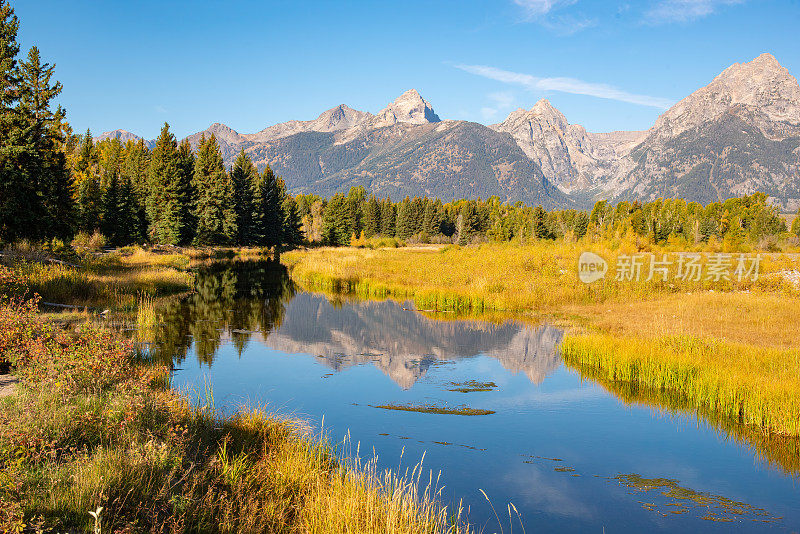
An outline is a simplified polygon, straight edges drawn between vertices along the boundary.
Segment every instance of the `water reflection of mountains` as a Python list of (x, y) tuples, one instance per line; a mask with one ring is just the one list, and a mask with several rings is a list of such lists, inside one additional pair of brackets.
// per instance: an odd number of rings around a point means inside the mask
[(288, 353), (303, 353), (317, 356), (336, 371), (354, 365), (372, 363), (404, 388), (409, 388), (435, 364), (482, 354), (497, 359), (508, 371), (523, 372), (537, 384), (560, 365), (557, 347), (561, 339), (561, 330), (547, 326), (531, 326), (515, 322), (497, 324), (474, 320), (437, 320), (406, 309), (392, 301), (337, 304), (320, 295), (296, 292), (284, 268), (268, 262), (241, 262), (208, 266), (196, 272), (195, 292), (182, 300), (166, 302), (158, 311), (161, 327), (147, 336), (159, 348), (157, 352), (179, 364), (192, 351), (201, 363), (212, 365), (220, 346), (227, 341), (232, 342), (240, 354), (253, 342)]
[(411, 387), (433, 364), (482, 354), (496, 359), (507, 369), (514, 372), (523, 371), (534, 383), (539, 383), (560, 365), (557, 346), (561, 339), (561, 330), (548, 326), (532, 327), (514, 322), (495, 324), (471, 320), (436, 320), (413, 311), (404, 310), (402, 306), (392, 301), (364, 302), (335, 307), (322, 296), (303, 293), (298, 295), (288, 304), (281, 325), (262, 340), (266, 346), (286, 352), (318, 355), (336, 371), (348, 366), (371, 362), (404, 388)]

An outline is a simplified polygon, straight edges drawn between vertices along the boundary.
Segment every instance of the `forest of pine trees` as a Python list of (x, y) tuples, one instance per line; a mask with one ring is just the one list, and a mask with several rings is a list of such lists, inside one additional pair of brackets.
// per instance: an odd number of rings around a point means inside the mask
[[(758, 242), (767, 238), (774, 238), (788, 229), (777, 208), (769, 204), (767, 196), (761, 193), (707, 205), (682, 200), (660, 199), (645, 203), (624, 201), (614, 205), (606, 201), (597, 202), (590, 213), (576, 210), (558, 210), (547, 212), (541, 206), (531, 207), (519, 203), (510, 204), (493, 197), (487, 200), (460, 200), (447, 203), (426, 197), (406, 198), (399, 202), (367, 196), (363, 187), (355, 187), (347, 194), (337, 194), (328, 200), (312, 195), (297, 195), (296, 200), (306, 233), (310, 240), (333, 246), (347, 245), (357, 238), (384, 237), (423, 243), (431, 242), (465, 244), (489, 241), (521, 241), (564, 238), (580, 239), (590, 233), (595, 237), (614, 238), (628, 234), (654, 244), (678, 243), (691, 244), (706, 243), (713, 239), (719, 242)], [(792, 225), (791, 233), (800, 238), (800, 217)]]
[[(303, 194), (290, 196), (282, 179), (268, 165), (259, 170), (243, 150), (227, 170), (216, 137), (203, 137), (195, 148), (185, 139), (179, 143), (165, 122), (152, 150), (141, 140), (122, 143), (115, 138), (95, 142), (90, 131), (76, 136), (67, 122), (65, 110), (52, 104), (63, 88), (54, 78), (54, 65), (42, 61), (39, 50), (33, 46), (23, 59), (17, 42), (18, 20), (6, 0), (0, 2), (0, 242), (28, 239), (36, 241), (70, 238), (79, 232), (103, 234), (108, 245), (119, 246), (136, 243), (209, 246), (220, 245), (265, 247), (278, 252), (305, 242), (341, 246), (362, 238), (385, 237), (414, 242), (469, 243), (484, 241), (525, 241), (566, 237), (579, 240), (586, 235), (613, 237), (632, 234), (653, 243), (698, 243), (710, 241), (755, 242), (787, 230), (785, 223), (761, 193), (704, 206), (679, 200), (656, 200), (648, 203), (599, 201), (589, 213), (574, 210), (550, 211), (498, 199), (443, 201), (430, 198), (378, 199), (359, 186), (328, 199)], [(791, 225), (791, 232), (800, 238), (800, 217)]]
[(186, 139), (179, 144), (165, 123), (152, 151), (142, 141), (122, 143), (114, 138), (95, 143), (89, 130), (83, 135), (74, 135), (62, 108), (52, 104), (63, 88), (54, 78), (54, 65), (42, 61), (39, 50), (34, 46), (22, 60), (17, 39), (19, 22), (7, 0), (0, 0), (0, 187), (0, 241), (69, 239), (79, 232), (101, 232), (111, 247), (143, 242), (174, 245), (230, 245), (263, 246), (279, 251), (303, 243), (300, 213), (294, 200), (286, 194), (283, 181), (267, 167), (259, 174), (249, 157), (242, 152), (231, 169), (226, 170), (216, 138), (203, 138), (194, 150)]

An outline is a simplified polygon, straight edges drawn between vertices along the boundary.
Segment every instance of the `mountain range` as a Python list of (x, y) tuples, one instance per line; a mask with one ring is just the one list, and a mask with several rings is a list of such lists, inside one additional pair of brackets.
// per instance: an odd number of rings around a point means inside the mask
[[(520, 201), (549, 208), (587, 207), (595, 200), (651, 200), (661, 197), (676, 197), (706, 203), (761, 191), (787, 211), (800, 207), (800, 88), (796, 79), (770, 54), (763, 54), (748, 63), (737, 63), (663, 113), (648, 131), (593, 133), (578, 124), (572, 124), (544, 98), (529, 110), (515, 109), (503, 122), (488, 126), (473, 122), (441, 119), (415, 89), (408, 90), (376, 114), (355, 110), (345, 105), (334, 107), (313, 120), (279, 123), (252, 134), (242, 134), (219, 122), (187, 138), (195, 147), (204, 134), (216, 136), (228, 166), (243, 148), (260, 168), (268, 164), (281, 175), (292, 193), (316, 193), (326, 197), (359, 184), (380, 197), (431, 196), (445, 200), (493, 196), (509, 202)], [(96, 138), (140, 139), (126, 130), (114, 130)]]

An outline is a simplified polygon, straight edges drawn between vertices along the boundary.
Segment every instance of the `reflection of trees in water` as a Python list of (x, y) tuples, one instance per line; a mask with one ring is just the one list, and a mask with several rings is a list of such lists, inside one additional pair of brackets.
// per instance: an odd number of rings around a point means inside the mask
[(216, 353), (225, 338), (230, 338), (240, 356), (248, 344), (253, 331), (260, 331), (266, 333), (279, 326), (285, 312), (285, 304), (294, 297), (295, 289), (284, 266), (271, 261), (239, 261), (211, 264), (196, 270), (195, 288), (191, 294), (181, 299), (168, 301), (157, 310), (161, 325), (153, 340), (155, 357), (180, 363), (185, 359), (192, 342), (199, 362), (211, 365)]
[(685, 397), (673, 391), (655, 389), (639, 385), (638, 383), (609, 380), (601, 371), (593, 367), (580, 365), (566, 358), (565, 364), (579, 371), (582, 377), (586, 377), (600, 384), (607, 390), (629, 404), (637, 404), (673, 413), (695, 415), (699, 424), (705, 424), (714, 429), (726, 439), (731, 439), (748, 447), (758, 458), (788, 474), (795, 475), (800, 473), (800, 438), (770, 433), (745, 424), (707, 408), (698, 409), (695, 405), (689, 403)]
[(154, 351), (164, 359), (182, 362), (193, 343), (198, 362), (210, 365), (223, 342), (231, 342), (241, 356), (250, 341), (257, 341), (268, 347), (285, 352), (314, 354), (336, 370), (370, 362), (388, 375), (402, 388), (409, 388), (433, 366), (484, 354), (500, 361), (505, 368), (513, 372), (523, 371), (536, 384), (561, 364), (557, 349), (562, 334), (559, 329), (547, 326), (532, 327), (513, 321), (498, 323), (475, 320), (437, 320), (407, 309), (393, 301), (376, 301), (343, 302), (308, 293), (296, 294), (284, 267), (267, 262), (240, 262), (206, 266), (197, 272), (195, 291), (187, 297), (163, 304), (158, 313), (161, 326)]

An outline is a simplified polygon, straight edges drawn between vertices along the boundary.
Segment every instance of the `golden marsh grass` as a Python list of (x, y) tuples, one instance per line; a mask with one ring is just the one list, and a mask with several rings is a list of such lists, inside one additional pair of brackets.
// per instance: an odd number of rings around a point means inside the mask
[[(654, 279), (650, 281), (628, 282), (615, 280), (613, 270), (618, 256), (640, 252), (634, 243), (622, 241), (589, 243), (545, 241), (530, 245), (507, 243), (493, 243), (467, 247), (450, 246), (389, 249), (325, 248), (287, 252), (282, 259), (296, 281), (303, 287), (330, 292), (350, 293), (369, 298), (411, 298), (421, 309), (532, 312), (556, 311), (565, 305), (652, 299), (658, 296), (693, 291), (764, 291), (792, 295), (798, 291), (781, 277), (771, 275), (785, 269), (797, 268), (798, 261), (787, 255), (765, 256), (762, 261), (762, 277), (757, 280), (707, 281), (698, 282)], [(612, 271), (606, 278), (593, 284), (584, 284), (577, 277), (578, 258), (583, 250), (593, 250), (608, 261)], [(656, 253), (670, 251), (664, 247)]]
[(561, 347), (563, 360), (569, 365), (581, 369), (591, 369), (593, 375), (608, 381), (636, 383), (652, 389), (674, 392), (699, 410), (714, 412), (739, 423), (770, 432), (791, 436), (800, 436), (800, 350), (762, 347), (687, 336), (665, 336), (650, 338), (619, 336), (604, 333), (571, 335), (566, 336)]

